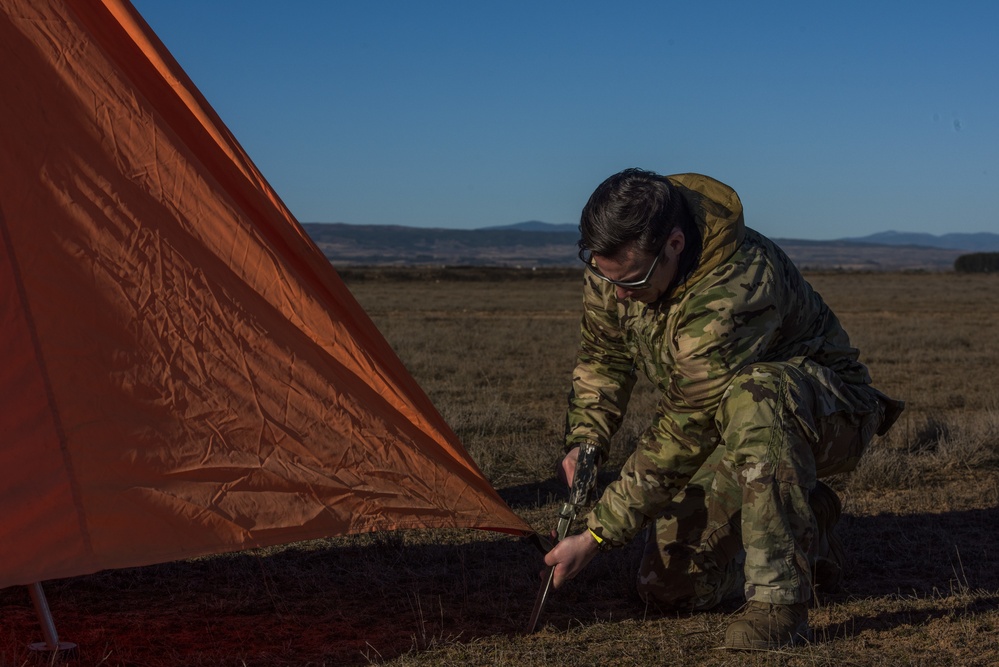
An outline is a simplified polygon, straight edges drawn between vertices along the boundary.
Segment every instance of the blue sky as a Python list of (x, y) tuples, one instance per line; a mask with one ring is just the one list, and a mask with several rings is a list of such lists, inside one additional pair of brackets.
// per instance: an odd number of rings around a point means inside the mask
[(300, 221), (472, 228), (534, 220), (573, 224), (592, 189), (608, 175), (631, 165), (666, 173), (694, 171), (711, 175), (736, 188), (745, 204), (747, 224), (773, 237), (831, 239), (890, 230), (936, 233), (999, 231), (999, 100), (999, 2), (810, 2), (527, 2), (380, 2), (216, 0), (132, 0), (199, 87)]

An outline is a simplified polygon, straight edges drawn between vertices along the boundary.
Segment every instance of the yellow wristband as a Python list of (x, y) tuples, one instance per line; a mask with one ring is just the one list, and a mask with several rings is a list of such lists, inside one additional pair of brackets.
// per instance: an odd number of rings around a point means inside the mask
[(597, 535), (592, 529), (588, 529), (588, 531), (593, 538), (596, 542), (599, 545), (603, 544), (604, 540), (604, 539)]

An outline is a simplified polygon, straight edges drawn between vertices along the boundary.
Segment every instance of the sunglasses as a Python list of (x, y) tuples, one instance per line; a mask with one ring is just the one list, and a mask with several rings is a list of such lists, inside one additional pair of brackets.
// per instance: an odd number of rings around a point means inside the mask
[(603, 275), (597, 267), (593, 259), (593, 253), (587, 248), (581, 248), (578, 254), (579, 258), (596, 277), (615, 286), (630, 290), (639, 291), (647, 288), (651, 286), (651, 279), (662, 255), (662, 251), (665, 246), (665, 242), (657, 253), (645, 276), (641, 279), (636, 281), (625, 281), (615, 280)]

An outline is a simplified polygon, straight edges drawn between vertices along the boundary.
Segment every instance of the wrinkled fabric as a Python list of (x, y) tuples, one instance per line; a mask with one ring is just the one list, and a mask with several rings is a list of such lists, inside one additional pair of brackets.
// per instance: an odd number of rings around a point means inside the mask
[(326, 260), (182, 70), (126, 0), (0, 0), (0, 319), (4, 354), (0, 382), (4, 403), (0, 416), (0, 586), (331, 535), (417, 527), (475, 527), (522, 533), (530, 530), (497, 495)]
[[(717, 413), (723, 442), (655, 522), (655, 535), (648, 542), (639, 576), (639, 591), (648, 599), (680, 609), (709, 609), (733, 594), (744, 592), (747, 599), (774, 604), (792, 604), (808, 600), (812, 586), (812, 569), (818, 546), (815, 519), (808, 500), (817, 478), (853, 469), (871, 439), (884, 413), (876, 392), (866, 385), (850, 385), (842, 382), (833, 372), (806, 360), (799, 359), (784, 363), (764, 363), (747, 367), (731, 384)], [(656, 463), (650, 459), (643, 464), (651, 468)]]

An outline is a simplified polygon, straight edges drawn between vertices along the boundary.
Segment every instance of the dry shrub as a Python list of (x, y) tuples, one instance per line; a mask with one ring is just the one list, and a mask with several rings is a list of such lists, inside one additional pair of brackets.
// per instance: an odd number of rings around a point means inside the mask
[(963, 470), (970, 471), (999, 463), (999, 413), (990, 411), (972, 415), (951, 427), (945, 427), (937, 431), (936, 445), (926, 453), (927, 464), (933, 469), (944, 471), (952, 471)]
[(897, 448), (890, 445), (889, 441), (881, 439), (873, 442), (861, 460), (857, 468), (848, 477), (847, 487), (852, 491), (863, 492), (881, 489), (899, 489), (910, 488), (915, 482), (915, 471), (912, 461), (912, 456)]
[(961, 420), (932, 416), (925, 417), (913, 427), (907, 423), (889, 433), (887, 437), (874, 440), (855, 471), (849, 476), (848, 487), (854, 491), (868, 491), (880, 489), (907, 489), (926, 482), (927, 477), (994, 468), (999, 461), (999, 411), (989, 410), (968, 416)]

